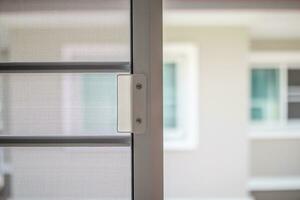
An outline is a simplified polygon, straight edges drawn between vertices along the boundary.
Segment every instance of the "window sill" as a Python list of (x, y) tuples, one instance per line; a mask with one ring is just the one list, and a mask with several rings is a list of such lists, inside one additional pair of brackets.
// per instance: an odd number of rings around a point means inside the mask
[(254, 131), (250, 132), (249, 137), (252, 140), (283, 140), (296, 139), (300, 139), (300, 131), (295, 131), (287, 130), (277, 131), (273, 130), (275, 131)]
[(300, 177), (296, 177), (292, 176), (294, 177), (257, 177), (251, 178), (251, 179), (248, 185), (248, 190), (251, 191), (283, 191), (300, 190)]

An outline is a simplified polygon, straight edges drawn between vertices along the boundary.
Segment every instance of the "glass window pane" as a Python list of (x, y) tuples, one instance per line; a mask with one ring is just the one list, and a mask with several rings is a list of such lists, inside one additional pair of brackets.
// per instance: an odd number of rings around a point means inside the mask
[(82, 102), (84, 106), (83, 111), (84, 125), (83, 129), (88, 132), (106, 131), (111, 132), (115, 131), (116, 124), (117, 102), (117, 95), (115, 90), (116, 86), (116, 79), (115, 75), (111, 74), (83, 74), (82, 77), (82, 94), (83, 100)]
[[(84, 0), (71, 0), (67, 1), (61, 0), (44, 1), (34, 0), (20, 0), (16, 1), (4, 0), (0, 0), (0, 61), (16, 61), (20, 62), (29, 61), (57, 62), (67, 60), (71, 57), (76, 57), (76, 60), (85, 61), (91, 61), (91, 59), (78, 55), (74, 49), (81, 49), (82, 51), (93, 52), (93, 61), (109, 61), (113, 62), (122, 59), (122, 61), (129, 61), (130, 43), (130, 0), (112, 0), (106, 1)], [(85, 46), (91, 46), (95, 48), (86, 50)], [(110, 51), (113, 55), (107, 55), (105, 51)], [(125, 55), (121, 59), (119, 55)]]
[(300, 69), (288, 69), (288, 86), (291, 87), (295, 86), (300, 87)]
[(120, 147), (116, 148), (102, 147), (16, 147), (0, 148), (0, 175), (1, 185), (0, 199), (7, 199), (16, 200), (20, 199), (33, 200), (47, 199), (48, 200), (85, 200), (89, 199), (124, 200), (131, 200), (131, 160), (130, 147)]
[(300, 102), (289, 102), (288, 105), (288, 119), (300, 119)]
[(176, 68), (177, 68), (175, 63), (165, 63), (163, 69), (163, 97), (164, 117), (164, 128), (176, 128), (177, 124), (177, 77)]
[(291, 120), (300, 119), (300, 69), (288, 69), (288, 119)]
[(279, 69), (252, 69), (251, 76), (251, 117), (252, 121), (270, 121), (279, 119), (280, 106), (279, 103)]
[(117, 134), (117, 74), (107, 73), (50, 73), (46, 74), (38, 73), (32, 73), (20, 74), (16, 73), (14, 74), (4, 74), (0, 76), (2, 82), (1, 86), (2, 92), (2, 122), (3, 126), (1, 133), (12, 135), (112, 135)]

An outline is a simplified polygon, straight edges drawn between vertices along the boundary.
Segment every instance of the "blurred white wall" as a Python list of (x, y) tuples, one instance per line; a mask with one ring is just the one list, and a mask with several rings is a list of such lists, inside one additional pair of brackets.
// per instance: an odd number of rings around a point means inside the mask
[(172, 42), (187, 42), (195, 44), (199, 49), (199, 91), (200, 95), (199, 99), (200, 109), (194, 112), (200, 112), (199, 125), (199, 145), (196, 151), (165, 151), (165, 190), (167, 197), (186, 198), (232, 198), (243, 199), (247, 197), (246, 189), (248, 174), (248, 150), (246, 126), (247, 126), (247, 113), (244, 111), (247, 106), (248, 92), (247, 59), (249, 42), (250, 42), (248, 33), (246, 29), (237, 27), (222, 28), (214, 27), (206, 27), (202, 28), (192, 27), (167, 27), (165, 30), (165, 43)]

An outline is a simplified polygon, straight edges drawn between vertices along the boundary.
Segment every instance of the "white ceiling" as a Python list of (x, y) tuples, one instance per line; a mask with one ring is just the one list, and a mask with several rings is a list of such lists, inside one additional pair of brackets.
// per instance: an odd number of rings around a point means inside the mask
[[(174, 10), (164, 12), (164, 24), (171, 26), (240, 26), (249, 28), (252, 38), (276, 38), (280, 39), (291, 38), (300, 38), (300, 11), (292, 10), (263, 10), (249, 11), (245, 10), (241, 11), (233, 10), (229, 11), (215, 10)], [(110, 25), (125, 25), (129, 24), (129, 16), (127, 20), (128, 13), (124, 12), (109, 11), (103, 12), (70, 12), (40, 13), (20, 14), (22, 13), (0, 15), (0, 27), (23, 27), (34, 26), (43, 27), (47, 26), (56, 27), (60, 26), (67, 27), (79, 26)]]
[(284, 10), (274, 10), (240, 11), (220, 11), (222, 10), (214, 11), (207, 11), (203, 10), (199, 11), (186, 11), (172, 11), (165, 13), (164, 22), (169, 25), (176, 26), (241, 26), (249, 28), (252, 38), (278, 38), (282, 39), (289, 38), (300, 38), (300, 11)]

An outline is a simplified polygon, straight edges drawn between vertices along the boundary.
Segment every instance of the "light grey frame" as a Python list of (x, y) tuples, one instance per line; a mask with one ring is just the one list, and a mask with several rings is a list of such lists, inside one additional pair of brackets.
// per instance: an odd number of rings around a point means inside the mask
[(147, 124), (146, 133), (138, 135), (138, 134), (133, 135), (133, 178), (134, 200), (163, 200), (163, 116), (162, 112), (163, 108), (162, 99), (162, 0), (132, 0), (132, 12), (133, 17), (132, 21), (133, 45), (133, 74), (146, 74), (147, 82)]

